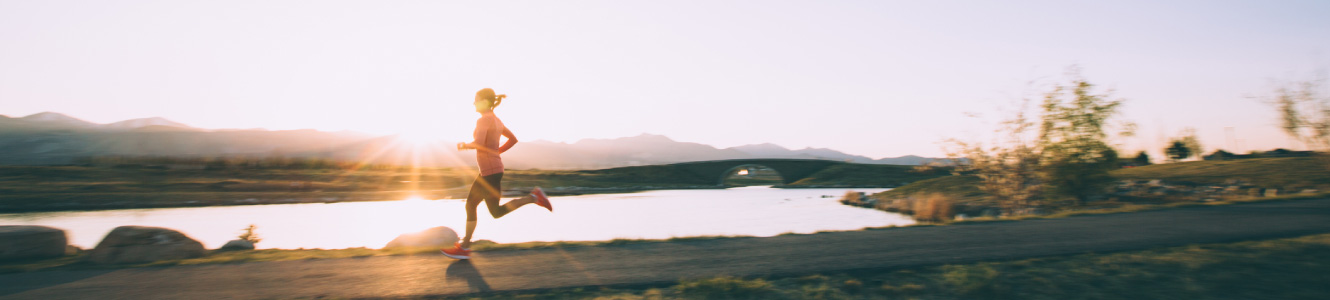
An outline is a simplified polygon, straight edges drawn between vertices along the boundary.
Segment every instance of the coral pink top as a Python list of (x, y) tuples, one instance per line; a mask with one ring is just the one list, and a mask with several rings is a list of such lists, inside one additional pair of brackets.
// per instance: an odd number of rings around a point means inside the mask
[(498, 151), (500, 146), (499, 140), (505, 128), (504, 124), (501, 121), (493, 112), (485, 112), (478, 120), (473, 134), (474, 138), (474, 143), (484, 148), (476, 151), (476, 157), (480, 170), (480, 175), (483, 176), (495, 174), (503, 172), (504, 167)]

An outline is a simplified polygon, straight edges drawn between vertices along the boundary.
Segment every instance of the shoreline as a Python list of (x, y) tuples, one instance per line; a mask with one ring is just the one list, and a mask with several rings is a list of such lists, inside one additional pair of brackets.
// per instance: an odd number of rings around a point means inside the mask
[[(587, 247), (611, 247), (632, 245), (776, 238), (795, 236), (812, 236), (888, 230), (916, 230), (928, 227), (971, 226), (1031, 220), (1064, 219), (1080, 217), (1116, 215), (1155, 211), (1198, 209), (1236, 205), (1268, 204), (1282, 202), (1327, 199), (1330, 193), (1317, 196), (1283, 197), (1207, 203), (1189, 203), (1185, 205), (1145, 205), (1124, 209), (1086, 210), (1039, 216), (1028, 216), (1009, 218), (979, 218), (947, 222), (920, 222), (912, 225), (900, 226), (868, 227), (851, 230), (828, 230), (809, 233), (798, 233), (788, 232), (773, 236), (713, 235), (678, 237), (663, 239), (617, 239), (590, 241), (538, 241), (502, 244), (480, 239), (473, 248), (480, 252), (551, 249), (569, 249)], [(408, 247), (376, 248), (355, 247), (338, 249), (306, 248), (291, 249), (277, 248), (231, 251), (216, 249), (208, 249), (208, 255), (200, 258), (156, 261), (148, 263), (121, 265), (89, 265), (81, 262), (88, 249), (79, 249), (79, 253), (59, 258), (31, 261), (16, 261), (0, 263), (0, 274), (49, 270), (110, 269), (152, 267), (166, 267), (190, 265), (247, 263), (251, 262), (354, 258), (381, 256), (409, 256), (437, 253), (437, 247)]]

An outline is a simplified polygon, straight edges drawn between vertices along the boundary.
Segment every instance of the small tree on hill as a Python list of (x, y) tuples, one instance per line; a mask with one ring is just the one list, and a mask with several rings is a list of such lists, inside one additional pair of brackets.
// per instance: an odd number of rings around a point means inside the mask
[(1150, 158), (1146, 151), (1140, 151), (1134, 159), (1133, 157), (1133, 162), (1137, 165), (1142, 165), (1142, 166), (1151, 164)]
[[(1056, 87), (1044, 96), (1042, 121), (1039, 136), (1039, 143), (1042, 149), (1042, 175), (1048, 186), (1046, 190), (1051, 196), (1072, 198), (1078, 206), (1096, 195), (1103, 194), (1105, 189), (1113, 180), (1108, 172), (1117, 168), (1118, 153), (1109, 145), (1111, 120), (1116, 117), (1123, 100), (1110, 100), (1108, 94), (1094, 94), (1092, 84), (1075, 74), (1073, 69), (1070, 85)], [(1135, 124), (1126, 123), (1121, 125), (1123, 130), (1115, 135), (1131, 136)]]
[(1164, 150), (1171, 162), (1176, 162), (1187, 158), (1192, 156), (1191, 148), (1187, 147), (1185, 142), (1179, 140), (1175, 140), (1171, 142), (1169, 147)]
[(1316, 79), (1292, 84), (1284, 84), (1276, 89), (1272, 101), (1280, 113), (1282, 129), (1291, 137), (1301, 142), (1310, 150), (1320, 152), (1316, 156), (1323, 165), (1330, 168), (1330, 96), (1324, 95), (1325, 77), (1323, 72)]
[(1181, 131), (1178, 137), (1171, 139), (1169, 147), (1165, 149), (1165, 153), (1169, 157), (1171, 161), (1176, 162), (1194, 156), (1198, 156), (1202, 154), (1203, 149), (1196, 135), (1196, 129), (1188, 127)]
[(1321, 94), (1325, 81), (1323, 77), (1314, 80), (1285, 85), (1276, 88), (1272, 103), (1277, 106), (1281, 114), (1282, 128), (1287, 135), (1303, 143), (1310, 149), (1323, 151), (1330, 150), (1330, 97)]

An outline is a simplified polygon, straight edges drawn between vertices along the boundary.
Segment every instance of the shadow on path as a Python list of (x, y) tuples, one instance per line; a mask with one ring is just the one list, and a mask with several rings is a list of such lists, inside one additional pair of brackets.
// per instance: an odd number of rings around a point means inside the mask
[(489, 285), (484, 279), (480, 272), (474, 266), (469, 260), (457, 260), (448, 266), (446, 273), (446, 279), (449, 283), (457, 281), (463, 281), (471, 292), (487, 292), (492, 290)]

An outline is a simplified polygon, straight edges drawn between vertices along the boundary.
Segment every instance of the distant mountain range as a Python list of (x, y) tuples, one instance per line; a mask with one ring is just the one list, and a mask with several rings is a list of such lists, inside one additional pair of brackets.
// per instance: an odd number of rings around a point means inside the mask
[[(407, 145), (395, 136), (378, 136), (347, 131), (327, 132), (312, 130), (288, 130), (272, 131), (260, 129), (224, 130), (200, 129), (162, 118), (145, 118), (100, 125), (51, 111), (17, 118), (0, 115), (0, 164), (67, 164), (80, 157), (101, 156), (160, 156), (183, 157), (252, 156), (316, 157), (390, 164), (408, 164), (417, 162), (430, 166), (474, 166), (474, 153), (452, 150), (454, 142), (444, 142), (426, 147)], [(820, 159), (875, 164), (919, 165), (936, 159), (916, 156), (876, 159), (823, 148), (789, 149), (769, 143), (719, 149), (709, 145), (676, 141), (661, 135), (643, 134), (638, 136), (609, 139), (585, 139), (572, 143), (525, 141), (503, 155), (506, 167), (517, 169), (587, 169), (725, 159), (768, 158)]]
[(131, 130), (146, 127), (156, 126), (173, 127), (182, 130), (196, 130), (191, 127), (181, 123), (171, 121), (160, 117), (133, 119), (107, 124), (97, 124), (57, 113), (49, 112), (43, 112), (15, 119), (0, 114), (0, 126), (6, 126), (0, 130), (24, 128), (31, 129), (82, 129), (105, 130)]

